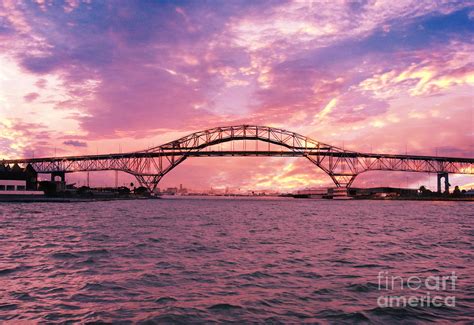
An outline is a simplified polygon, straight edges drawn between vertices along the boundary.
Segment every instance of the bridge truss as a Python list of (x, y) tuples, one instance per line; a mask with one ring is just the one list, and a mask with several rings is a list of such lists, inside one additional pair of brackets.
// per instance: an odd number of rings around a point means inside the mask
[[(59, 175), (66, 173), (84, 171), (99, 171), (112, 170), (121, 171), (134, 175), (140, 184), (151, 191), (155, 190), (161, 179), (184, 160), (190, 157), (234, 156), (297, 157), (304, 157), (329, 175), (337, 187), (350, 187), (357, 175), (369, 171), (379, 170), (389, 171), (424, 172), (446, 175), (450, 173), (463, 174), (474, 174), (474, 158), (460, 158), (427, 156), (362, 153), (348, 150), (320, 142), (296, 133), (272, 127), (249, 125), (218, 127), (193, 133), (171, 142), (145, 150), (128, 153), (76, 156), (2, 160), (3, 164), (17, 164), (21, 166), (31, 165), (38, 173), (47, 173)], [(243, 146), (239, 148), (223, 149), (218, 146), (228, 142), (243, 142)], [(249, 140), (255, 140), (258, 146), (246, 149), (245, 143)], [(257, 143), (264, 143), (259, 148)]]

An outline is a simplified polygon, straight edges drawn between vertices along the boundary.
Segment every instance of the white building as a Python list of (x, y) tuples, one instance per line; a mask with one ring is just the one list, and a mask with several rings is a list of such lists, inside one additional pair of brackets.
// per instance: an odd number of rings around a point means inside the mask
[(41, 195), (45, 194), (41, 191), (27, 191), (26, 188), (26, 180), (4, 180), (0, 179), (0, 195)]

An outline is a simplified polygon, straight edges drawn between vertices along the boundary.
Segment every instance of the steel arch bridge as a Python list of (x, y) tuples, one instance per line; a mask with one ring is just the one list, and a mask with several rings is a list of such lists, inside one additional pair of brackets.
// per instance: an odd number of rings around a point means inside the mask
[[(438, 173), (438, 186), (440, 176), (445, 177), (446, 187), (448, 173), (467, 174), (474, 174), (474, 158), (463, 158), (428, 156), (363, 153), (347, 150), (317, 141), (305, 136), (279, 128), (251, 125), (239, 125), (213, 128), (193, 133), (171, 142), (145, 150), (127, 153), (75, 156), (3, 160), (4, 165), (17, 164), (21, 166), (31, 165), (38, 173), (47, 173), (64, 177), (65, 173), (84, 171), (102, 171), (109, 170), (122, 171), (135, 176), (140, 184), (151, 191), (155, 190), (161, 179), (174, 168), (189, 157), (216, 156), (255, 156), (304, 157), (328, 174), (337, 187), (350, 187), (357, 175), (369, 171), (375, 170)], [(221, 143), (243, 141), (243, 148), (226, 150), (218, 148)], [(257, 146), (247, 149), (245, 145), (247, 140), (255, 140)], [(259, 142), (263, 142), (266, 146), (257, 147)]]

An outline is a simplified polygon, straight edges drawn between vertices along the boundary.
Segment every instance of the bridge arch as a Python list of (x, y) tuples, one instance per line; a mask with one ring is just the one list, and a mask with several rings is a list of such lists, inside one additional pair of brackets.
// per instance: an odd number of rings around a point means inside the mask
[[(140, 183), (151, 190), (155, 189), (161, 178), (190, 156), (206, 156), (204, 149), (215, 145), (233, 141), (253, 140), (275, 145), (287, 149), (281, 156), (305, 157), (328, 174), (337, 186), (350, 186), (358, 174), (353, 171), (347, 170), (337, 161), (333, 161), (331, 154), (349, 152), (338, 147), (326, 144), (297, 133), (274, 127), (251, 125), (239, 125), (235, 126), (219, 127), (192, 133), (176, 140), (142, 151), (143, 154), (156, 155), (160, 158), (148, 166), (154, 165), (157, 170), (153, 174), (139, 173), (135, 175)], [(278, 156), (278, 152), (273, 152), (262, 150), (241, 150), (233, 151), (212, 152), (214, 156), (224, 155), (231, 156)]]

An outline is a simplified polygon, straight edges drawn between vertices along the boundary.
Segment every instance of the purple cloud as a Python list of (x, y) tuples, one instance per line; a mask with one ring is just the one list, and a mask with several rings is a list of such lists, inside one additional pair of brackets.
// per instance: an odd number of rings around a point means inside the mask
[(76, 147), (87, 147), (87, 143), (85, 142), (80, 141), (76, 140), (68, 140), (63, 142), (64, 145)]

